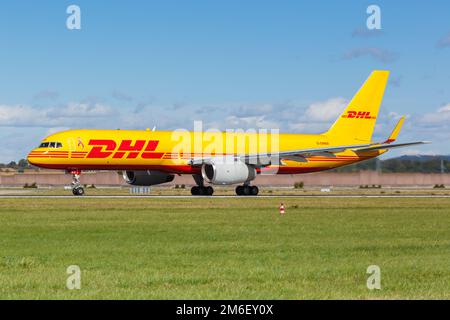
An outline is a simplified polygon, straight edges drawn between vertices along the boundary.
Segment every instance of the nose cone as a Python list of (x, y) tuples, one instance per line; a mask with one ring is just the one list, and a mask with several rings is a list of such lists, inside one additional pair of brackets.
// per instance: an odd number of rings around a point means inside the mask
[(34, 150), (33, 150), (27, 155), (27, 159), (28, 163), (34, 165), (34, 159), (32, 155)]
[(28, 163), (35, 166), (39, 166), (39, 161), (38, 161), (40, 153), (35, 150), (37, 149), (33, 149), (28, 155), (27, 158)]

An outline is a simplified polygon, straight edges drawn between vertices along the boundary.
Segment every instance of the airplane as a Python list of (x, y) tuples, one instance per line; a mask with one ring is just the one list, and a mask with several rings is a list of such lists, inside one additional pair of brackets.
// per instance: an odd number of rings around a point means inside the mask
[[(184, 132), (145, 130), (69, 130), (56, 133), (44, 138), (38, 147), (30, 152), (28, 156), (29, 163), (38, 167), (64, 170), (72, 175), (72, 193), (78, 197), (85, 193), (80, 180), (81, 170), (111, 170), (122, 171), (125, 180), (129, 185), (148, 186), (171, 182), (176, 175), (192, 175), (196, 184), (191, 190), (192, 195), (212, 195), (214, 191), (212, 185), (229, 185), (238, 184), (236, 194), (242, 196), (257, 195), (259, 191), (258, 187), (251, 184), (258, 174), (300, 174), (327, 170), (374, 158), (394, 148), (423, 144), (429, 142), (422, 141), (394, 144), (405, 119), (401, 117), (391, 134), (385, 141), (373, 142), (372, 137), (390, 71), (374, 70), (369, 77), (328, 131), (320, 134), (305, 134), (241, 132)], [(216, 140), (215, 147), (211, 147), (212, 140)]]

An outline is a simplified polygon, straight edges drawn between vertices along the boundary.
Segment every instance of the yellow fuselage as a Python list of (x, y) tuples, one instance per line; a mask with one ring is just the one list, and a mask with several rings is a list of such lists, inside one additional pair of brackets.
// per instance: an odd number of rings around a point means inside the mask
[[(157, 170), (165, 172), (181, 174), (198, 174), (201, 168), (189, 165), (189, 160), (196, 158), (226, 155), (259, 154), (263, 153), (272, 154), (278, 152), (294, 150), (332, 147), (342, 145), (343, 141), (337, 140), (324, 134), (284, 134), (240, 132), (211, 132), (112, 130), (69, 130), (50, 135), (42, 141), (41, 146), (31, 151), (27, 159), (33, 165), (46, 168), (70, 170)], [(270, 166), (281, 174), (291, 174), (311, 172), (326, 170), (368, 159), (379, 155), (385, 151), (374, 151), (361, 154), (348, 150), (332, 155), (314, 155), (307, 157), (305, 162), (283, 160), (283, 164), (279, 166)]]

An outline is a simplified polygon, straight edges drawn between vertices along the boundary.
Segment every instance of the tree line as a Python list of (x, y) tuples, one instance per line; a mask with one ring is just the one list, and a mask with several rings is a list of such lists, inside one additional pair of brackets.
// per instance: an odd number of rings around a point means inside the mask
[(30, 165), (26, 159), (20, 159), (18, 162), (12, 161), (6, 164), (2, 163), (0, 163), (0, 168), (5, 169), (12, 169), (19, 170), (36, 168), (31, 165)]
[(406, 173), (410, 172), (421, 173), (441, 173), (442, 171), (446, 173), (450, 172), (450, 160), (448, 157), (432, 156), (423, 158), (421, 157), (401, 157), (383, 160), (376, 159), (372, 159), (351, 165), (338, 168), (331, 171), (338, 172), (345, 172), (372, 171), (378, 170), (384, 173)]

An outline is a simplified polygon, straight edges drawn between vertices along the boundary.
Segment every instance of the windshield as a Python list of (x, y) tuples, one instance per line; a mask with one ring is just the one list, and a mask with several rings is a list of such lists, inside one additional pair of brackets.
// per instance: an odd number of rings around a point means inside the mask
[(39, 146), (39, 148), (62, 148), (62, 143), (60, 142), (42, 142)]

